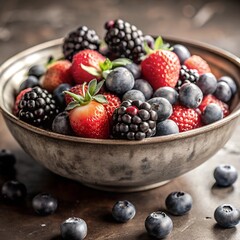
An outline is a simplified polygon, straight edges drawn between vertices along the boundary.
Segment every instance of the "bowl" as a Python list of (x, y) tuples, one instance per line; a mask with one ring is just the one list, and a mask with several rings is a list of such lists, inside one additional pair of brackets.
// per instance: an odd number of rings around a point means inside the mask
[[(238, 92), (231, 103), (231, 114), (225, 118), (215, 123), (190, 131), (167, 136), (150, 138), (139, 141), (116, 140), (108, 139), (104, 140), (62, 135), (32, 126), (20, 120), (12, 114), (12, 110), (14, 102), (14, 95), (20, 84), (24, 79), (27, 69), (33, 64), (46, 62), (49, 56), (61, 57), (61, 49), (62, 39), (57, 39), (34, 47), (18, 54), (7, 61), (0, 67), (0, 105), (1, 111), (7, 126), (11, 133), (25, 151), (34, 159), (56, 174), (78, 181), (85, 185), (98, 189), (110, 191), (127, 192), (145, 190), (157, 187), (197, 167), (208, 159), (224, 146), (231, 136), (234, 130), (240, 115), (240, 107), (239, 109), (240, 97)], [(164, 39), (172, 44), (176, 43), (183, 44), (194, 54), (202, 56), (209, 64), (214, 74), (218, 77), (222, 75), (228, 75), (233, 77), (236, 81), (239, 89), (240, 83), (240, 62), (238, 58), (227, 52), (205, 44), (170, 38)]]

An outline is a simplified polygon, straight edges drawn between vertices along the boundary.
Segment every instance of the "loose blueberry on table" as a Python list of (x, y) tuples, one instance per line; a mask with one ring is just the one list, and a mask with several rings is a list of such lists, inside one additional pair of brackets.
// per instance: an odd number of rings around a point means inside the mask
[[(35, 126), (62, 134), (88, 138), (140, 140), (147, 138), (179, 133), (191, 130), (220, 120), (230, 114), (229, 108), (232, 100), (237, 91), (237, 86), (232, 77), (228, 76), (215, 76), (207, 62), (201, 56), (195, 55), (185, 46), (181, 44), (176, 44), (172, 46), (160, 37), (154, 38), (148, 35), (144, 35), (136, 26), (120, 19), (107, 21), (104, 26), (106, 32), (104, 38), (106, 44), (101, 45), (101, 40), (95, 31), (85, 26), (80, 26), (68, 34), (64, 39), (62, 48), (63, 58), (48, 62), (45, 68), (40, 63), (29, 68), (27, 73), (28, 77), (22, 83), (18, 89), (13, 112), (19, 119)], [(141, 114), (142, 110), (137, 105), (137, 112), (132, 115), (124, 112), (122, 104), (126, 101), (137, 101), (151, 104), (151, 109), (142, 109), (150, 112), (156, 111), (158, 116), (157, 120), (149, 119), (142, 119)], [(85, 121), (89, 111), (89, 118), (97, 119), (88, 131), (79, 132), (77, 125), (87, 129), (90, 123)], [(67, 92), (73, 93), (76, 97), (70, 96)], [(80, 112), (86, 118), (79, 118)], [(68, 111), (69, 119), (64, 111)], [(157, 132), (155, 126), (159, 126)], [(219, 107), (213, 106), (209, 104), (214, 104)], [(123, 116), (117, 112), (122, 112)]]

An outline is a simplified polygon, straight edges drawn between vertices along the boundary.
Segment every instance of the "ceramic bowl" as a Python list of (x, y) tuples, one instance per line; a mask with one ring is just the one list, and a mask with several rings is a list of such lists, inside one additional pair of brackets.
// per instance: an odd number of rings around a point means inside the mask
[[(15, 92), (23, 80), (27, 70), (33, 64), (46, 62), (50, 55), (57, 57), (61, 57), (61, 47), (62, 39), (58, 39), (37, 46), (18, 54), (3, 64), (0, 70), (0, 105), (2, 114), (9, 129), (12, 134), (26, 152), (34, 159), (56, 174), (72, 179), (76, 180), (88, 186), (99, 189), (111, 191), (121, 191), (123, 192), (144, 190), (156, 187), (197, 167), (216, 153), (230, 138), (235, 128), (240, 114), (240, 110), (239, 106), (240, 98), (239, 94), (236, 94), (231, 105), (231, 114), (225, 118), (213, 124), (183, 133), (160, 137), (155, 137), (139, 141), (112, 140), (110, 139), (105, 140), (84, 138), (62, 135), (37, 128), (17, 119), (12, 113)], [(238, 58), (229, 53), (204, 44), (169, 38), (165, 38), (168, 42), (184, 44), (194, 54), (200, 55), (209, 63), (214, 74), (218, 77), (222, 75), (231, 75), (237, 82), (238, 88), (240, 85), (240, 62)]]

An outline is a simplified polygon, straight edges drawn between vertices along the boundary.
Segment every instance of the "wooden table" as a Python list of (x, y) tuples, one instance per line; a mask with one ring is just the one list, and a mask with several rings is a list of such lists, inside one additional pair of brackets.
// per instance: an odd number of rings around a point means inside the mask
[[(98, 191), (85, 187), (80, 184), (55, 175), (38, 164), (25, 153), (11, 136), (0, 115), (0, 149), (5, 148), (10, 149), (16, 154), (17, 160), (14, 173), (0, 175), (0, 186), (7, 180), (15, 178), (27, 185), (28, 195), (26, 202), (20, 205), (5, 204), (0, 198), (0, 240), (7, 240), (55, 240), (59, 239), (59, 224), (70, 216), (82, 217), (87, 222), (89, 231), (86, 239), (142, 240), (149, 239), (145, 231), (144, 222), (149, 213), (160, 209), (165, 210), (164, 202), (167, 195), (173, 191), (183, 190), (191, 194), (194, 202), (192, 212), (182, 217), (172, 217), (174, 224), (174, 229), (168, 239), (177, 240), (240, 240), (239, 226), (231, 229), (221, 229), (215, 223), (213, 216), (215, 208), (222, 203), (230, 203), (239, 208), (240, 184), (240, 179), (230, 188), (219, 188), (214, 185), (213, 169), (222, 162), (232, 164), (240, 171), (240, 127), (238, 126), (231, 140), (211, 159), (196, 169), (172, 181), (168, 184), (153, 190), (136, 193), (111, 193)], [(161, 34), (204, 41), (228, 50), (239, 56), (240, 30), (238, 26), (239, 20), (239, 3), (219, 1), (213, 3), (206, 1), (194, 1), (194, 5), (187, 4), (183, 1), (160, 1), (155, 0), (147, 1), (93, 1), (89, 2), (54, 0), (50, 1), (44, 0), (34, 3), (30, 0), (22, 1), (12, 0), (6, 1), (0, 0), (0, 36), (1, 62), (21, 50), (39, 43), (62, 36), (75, 27), (84, 24), (95, 29), (100, 29), (99, 33), (102, 37), (104, 32), (102, 25), (108, 19), (122, 17), (142, 28), (145, 33)], [(31, 200), (38, 192), (49, 192), (59, 199), (59, 207), (56, 213), (50, 216), (42, 217), (36, 215), (31, 206)], [(135, 205), (137, 209), (136, 217), (128, 223), (124, 224), (115, 223), (111, 217), (111, 209), (116, 200), (127, 199)]]

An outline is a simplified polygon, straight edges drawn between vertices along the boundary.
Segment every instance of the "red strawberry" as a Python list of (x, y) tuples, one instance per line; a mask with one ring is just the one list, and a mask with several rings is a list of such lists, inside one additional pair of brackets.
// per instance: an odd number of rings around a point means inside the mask
[(173, 106), (173, 112), (170, 118), (172, 120), (178, 125), (180, 133), (181, 132), (182, 132), (190, 130), (197, 128), (201, 126), (201, 119), (200, 114), (197, 109), (186, 108), (186, 107), (180, 105), (177, 105)]
[(108, 102), (109, 103), (105, 103), (102, 105), (106, 108), (104, 109), (108, 112), (107, 113), (110, 121), (112, 118), (112, 117), (114, 110), (120, 106), (121, 102), (121, 100), (116, 95), (109, 93), (103, 93), (103, 94), (106, 98)]
[[(75, 94), (79, 95), (83, 95), (83, 90), (82, 92), (83, 88), (83, 84), (78, 84), (80, 85), (77, 85), (69, 89), (69, 91)], [(70, 95), (66, 94), (65, 95), (65, 100), (66, 104), (68, 104), (72, 101), (74, 101), (74, 100)], [(87, 85), (85, 85), (85, 92), (87, 89)]]
[(67, 110), (69, 110), (69, 118), (70, 124), (75, 134), (82, 137), (93, 138), (105, 139), (109, 137), (109, 121), (107, 112), (104, 107), (102, 103), (106, 103), (106, 98), (102, 95), (96, 95), (102, 86), (103, 82), (97, 84), (97, 80), (95, 79), (89, 82), (87, 92), (83, 91), (82, 96), (66, 91), (66, 93), (73, 97), (74, 101), (70, 102), (68, 106), (67, 105)]
[(166, 86), (175, 87), (179, 77), (179, 72), (181, 67), (180, 64), (179, 59), (176, 54), (168, 50), (157, 50), (149, 55), (146, 59), (142, 61), (141, 65), (142, 71), (142, 73), (144, 77), (150, 84), (153, 88), (155, 90), (156, 90), (161, 87)]
[(33, 89), (31, 88), (27, 88), (23, 90), (17, 95), (15, 102), (13, 110), (13, 114), (17, 116), (18, 114), (19, 109), (18, 108), (19, 103), (21, 100), (21, 99), (25, 93), (30, 91)]
[(198, 71), (199, 75), (201, 75), (205, 73), (211, 73), (211, 70), (207, 62), (199, 56), (195, 55), (193, 55), (190, 57), (186, 60), (185, 59), (184, 65), (189, 69), (196, 69)]
[(72, 77), (70, 69), (71, 69), (71, 63), (67, 60), (60, 60), (51, 64), (48, 68), (42, 80), (42, 87), (49, 91), (49, 92), (53, 92), (54, 89), (58, 86), (63, 83), (67, 83), (72, 84)]
[(80, 84), (85, 82), (89, 82), (93, 79), (96, 78), (96, 75), (92, 75), (82, 68), (82, 65), (87, 66), (93, 68), (96, 73), (101, 72), (100, 63), (104, 62), (106, 59), (105, 57), (96, 51), (88, 49), (81, 51), (78, 53), (74, 55), (71, 69), (72, 75), (76, 84)]
[(199, 105), (199, 110), (200, 108), (201, 112), (203, 112), (207, 105), (211, 103), (213, 103), (217, 104), (222, 108), (224, 117), (227, 117), (225, 116), (229, 115), (229, 106), (225, 103), (218, 99), (214, 96), (210, 94), (205, 96), (204, 97), (200, 106)]

